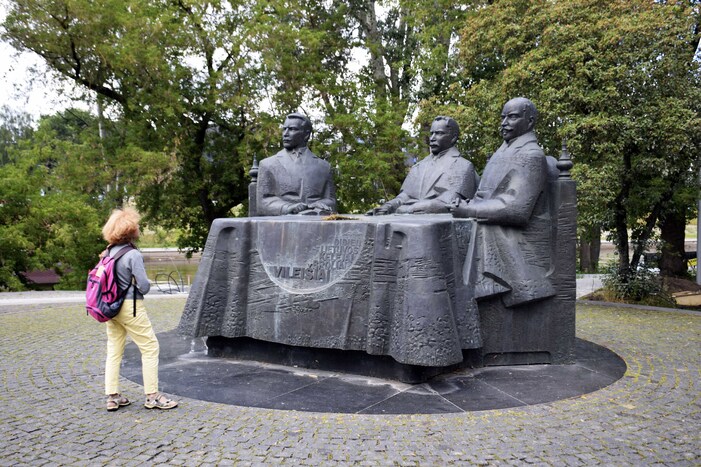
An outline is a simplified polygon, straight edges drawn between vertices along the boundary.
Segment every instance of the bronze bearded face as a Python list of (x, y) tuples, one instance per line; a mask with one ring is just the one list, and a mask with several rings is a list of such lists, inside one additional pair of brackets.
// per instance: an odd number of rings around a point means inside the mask
[(532, 130), (535, 123), (535, 118), (528, 110), (528, 106), (524, 103), (525, 99), (518, 99), (513, 99), (506, 103), (502, 111), (501, 118), (502, 119), (500, 131), (503, 138), (507, 143), (516, 138)]
[(436, 155), (448, 149), (454, 145), (457, 139), (455, 134), (448, 125), (447, 121), (443, 120), (435, 120), (432, 124), (430, 131), (430, 135), (429, 144), (432, 154)]

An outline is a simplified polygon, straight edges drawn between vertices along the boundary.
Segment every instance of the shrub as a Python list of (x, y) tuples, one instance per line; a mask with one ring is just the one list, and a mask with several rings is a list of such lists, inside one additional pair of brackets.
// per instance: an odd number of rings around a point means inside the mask
[(602, 279), (604, 299), (608, 301), (615, 302), (633, 303), (653, 306), (676, 307), (676, 303), (671, 295), (665, 288), (662, 280), (657, 271), (644, 267), (622, 270), (618, 269), (617, 265), (609, 265)]

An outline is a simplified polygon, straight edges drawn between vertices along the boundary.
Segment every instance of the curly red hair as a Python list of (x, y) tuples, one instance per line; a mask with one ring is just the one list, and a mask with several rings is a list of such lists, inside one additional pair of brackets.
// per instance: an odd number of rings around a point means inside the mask
[(111, 245), (117, 245), (132, 242), (138, 239), (140, 234), (139, 227), (140, 215), (135, 209), (128, 207), (127, 208), (117, 209), (114, 210), (102, 229), (103, 238)]

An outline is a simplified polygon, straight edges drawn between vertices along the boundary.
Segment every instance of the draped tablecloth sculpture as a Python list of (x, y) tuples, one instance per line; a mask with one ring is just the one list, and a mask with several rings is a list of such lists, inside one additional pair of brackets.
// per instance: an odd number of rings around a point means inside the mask
[(289, 345), (365, 351), (370, 354), (389, 355), (400, 363), (428, 366), (448, 366), (462, 361), (462, 350), (481, 347), (477, 307), (462, 279), (463, 262), (474, 222), (470, 220), (455, 220), (449, 215), (387, 216), (340, 221), (325, 221), (317, 217), (288, 216), (272, 218), (219, 219), (215, 221), (180, 326), (180, 332), (192, 336), (250, 337)]

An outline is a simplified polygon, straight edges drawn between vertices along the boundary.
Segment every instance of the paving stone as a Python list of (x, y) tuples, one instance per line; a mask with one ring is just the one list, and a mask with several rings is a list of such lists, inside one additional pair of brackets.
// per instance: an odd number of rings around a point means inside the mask
[[(0, 424), (0, 466), (19, 465), (314, 465), (525, 465), (701, 465), (698, 429), (701, 425), (700, 380), (701, 315), (666, 311), (578, 305), (577, 337), (609, 348), (623, 358), (628, 366), (625, 378), (584, 396), (540, 404), (485, 411), (426, 415), (371, 415), (298, 412), (226, 405), (181, 397), (179, 408), (169, 412), (148, 411), (142, 408), (143, 387), (123, 378), (121, 391), (135, 403), (114, 413), (105, 412), (103, 395), (105, 346), (104, 326), (86, 318), (81, 304), (0, 306)], [(178, 322), (185, 300), (173, 299), (149, 302), (145, 301), (157, 333), (173, 330)], [(57, 404), (46, 406), (46, 391)]]

